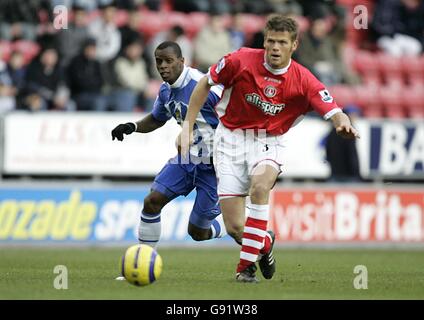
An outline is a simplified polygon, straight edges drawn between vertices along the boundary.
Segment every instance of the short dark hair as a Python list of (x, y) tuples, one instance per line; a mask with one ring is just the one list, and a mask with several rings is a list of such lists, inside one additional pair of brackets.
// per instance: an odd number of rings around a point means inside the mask
[(177, 58), (181, 58), (182, 56), (182, 52), (180, 47), (176, 42), (170, 41), (167, 41), (163, 42), (156, 47), (155, 51), (158, 50), (163, 50), (170, 47), (174, 52), (176, 54)]
[(264, 31), (265, 34), (269, 31), (285, 32), (286, 31), (290, 33), (292, 41), (296, 40), (298, 35), (298, 26), (297, 22), (293, 19), (289, 17), (285, 16), (281, 14), (273, 14), (268, 17)]
[(172, 27), (171, 30), (173, 32), (178, 36), (184, 35), (184, 30), (180, 25), (176, 25)]

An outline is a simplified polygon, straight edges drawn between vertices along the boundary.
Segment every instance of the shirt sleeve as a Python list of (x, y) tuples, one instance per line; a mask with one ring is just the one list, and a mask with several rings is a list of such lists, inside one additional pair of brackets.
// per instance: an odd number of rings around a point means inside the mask
[(237, 72), (240, 64), (238, 58), (238, 51), (231, 53), (226, 55), (218, 61), (219, 62), (211, 66), (207, 74), (209, 84), (212, 85), (222, 84), (225, 87), (230, 87), (232, 86), (235, 75)]
[(326, 120), (330, 118), (335, 114), (343, 111), (338, 106), (334, 100), (330, 93), (320, 81), (316, 77), (310, 74), (307, 80), (307, 94), (309, 101), (311, 107)]
[(218, 103), (220, 100), (222, 96), (223, 89), (222, 85), (218, 85), (212, 87), (208, 95), (207, 104), (208, 104), (214, 108)]
[(151, 113), (156, 120), (165, 122), (169, 120), (172, 116), (172, 115), (166, 107), (165, 104), (167, 100), (167, 96), (170, 94), (164, 85), (162, 85), (157, 96), (153, 106), (153, 109)]

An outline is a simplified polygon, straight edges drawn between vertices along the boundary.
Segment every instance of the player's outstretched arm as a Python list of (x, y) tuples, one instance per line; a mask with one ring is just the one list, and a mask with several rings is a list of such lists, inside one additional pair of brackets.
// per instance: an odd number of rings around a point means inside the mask
[(349, 118), (346, 114), (342, 112), (339, 112), (335, 114), (330, 118), (332, 120), (334, 128), (336, 129), (336, 133), (341, 137), (349, 139), (360, 138), (359, 132), (353, 127)]
[(136, 122), (129, 122), (124, 124), (120, 124), (112, 130), (111, 135), (112, 133), (112, 140), (115, 140), (115, 138), (121, 142), (124, 138), (124, 134), (128, 135), (134, 132), (147, 133), (155, 130), (163, 126), (166, 122), (159, 121), (155, 119), (151, 113), (142, 119)]
[(208, 96), (211, 86), (208, 82), (208, 78), (205, 76), (199, 81), (194, 89), (190, 98), (187, 114), (183, 123), (182, 132), (180, 133), (179, 140), (181, 154), (187, 154), (189, 150), (190, 145), (193, 140), (193, 127), (195, 123), (198, 114), (201, 108), (204, 104)]

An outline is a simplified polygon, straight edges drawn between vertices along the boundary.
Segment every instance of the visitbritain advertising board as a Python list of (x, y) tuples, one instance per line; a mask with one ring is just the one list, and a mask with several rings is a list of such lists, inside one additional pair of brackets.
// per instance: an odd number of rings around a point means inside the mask
[[(422, 187), (400, 188), (371, 188), (362, 186), (353, 188), (317, 186), (309, 188), (291, 187), (276, 187), (272, 194), (269, 228), (275, 231), (277, 244), (319, 244), (408, 243), (424, 244), (424, 193)], [(148, 187), (130, 188), (116, 186), (100, 188), (56, 188), (52, 187), (10, 188), (0, 188), (0, 244), (63, 244), (67, 243), (120, 244), (137, 241), (137, 230), (144, 197), (148, 194)], [(196, 194), (192, 193), (185, 198), (180, 196), (162, 210), (162, 226), (161, 245), (199, 245), (187, 235), (187, 224)], [(226, 245), (234, 244), (230, 236), (205, 242), (200, 245)]]
[(277, 189), (273, 194), (271, 217), (269, 227), (275, 231), (278, 241), (284, 243), (288, 242), (317, 243), (334, 242), (338, 243), (351, 242), (355, 243), (368, 242), (395, 242), (424, 243), (424, 189), (421, 185), (413, 188), (405, 188), (397, 187), (376, 189), (368, 187), (355, 188), (331, 187)]
[[(133, 134), (125, 137), (123, 142), (112, 141), (110, 132), (117, 124), (140, 119), (146, 114), (107, 113), (103, 114), (79, 113), (74, 114), (54, 113), (11, 113), (4, 117), (4, 130), (3, 171), (10, 174), (38, 174), (59, 175), (70, 174), (79, 175), (154, 176), (168, 159), (176, 154), (175, 140), (181, 129), (173, 119), (163, 127), (154, 132), (146, 134)], [(362, 136), (357, 142), (361, 174), (365, 178), (392, 178), (408, 180), (424, 179), (424, 125), (423, 121), (387, 120), (358, 120), (355, 124)], [(284, 140), (283, 176), (290, 178), (313, 178), (324, 179), (329, 177), (330, 169), (326, 159), (324, 141), (331, 127), (330, 123), (318, 118), (306, 118), (288, 131)]]

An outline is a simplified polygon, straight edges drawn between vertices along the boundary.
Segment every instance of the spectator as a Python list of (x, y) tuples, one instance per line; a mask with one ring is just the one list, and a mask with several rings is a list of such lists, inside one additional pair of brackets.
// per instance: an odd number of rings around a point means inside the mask
[(232, 24), (228, 30), (230, 34), (232, 48), (231, 46), (231, 51), (234, 51), (244, 46), (246, 39), (246, 35), (243, 29), (244, 18), (242, 14), (240, 13), (234, 13), (232, 17)]
[(41, 9), (45, 9), (50, 15), (52, 11), (48, 0), (0, 0), (0, 38), (12, 41), (22, 39), (31, 40), (35, 40), (37, 31), (37, 27), (40, 23), (40, 18), (38, 14)]
[[(359, 161), (355, 139), (344, 139), (337, 134), (335, 129), (332, 129), (326, 138), (325, 142), (326, 156), (331, 168), (331, 174), (330, 181), (341, 182), (356, 182), (361, 181), (359, 166)], [(345, 107), (344, 112), (349, 115), (353, 124), (354, 125), (361, 112), (355, 105)]]
[(96, 49), (97, 59), (102, 63), (106, 63), (115, 58), (120, 51), (121, 43), (121, 35), (115, 24), (115, 19), (116, 9), (113, 2), (99, 5), (100, 17), (94, 21), (88, 26), (88, 30), (90, 37), (93, 37), (96, 41), (97, 51)]
[(195, 11), (196, 12), (209, 12), (213, 11), (217, 14), (228, 14), (231, 10), (234, 5), (233, 0), (173, 0), (173, 6), (174, 10), (183, 12), (188, 13)]
[(231, 12), (233, 4), (232, 4), (230, 0), (209, 0), (209, 4), (210, 8), (209, 10), (221, 15), (225, 14), (229, 14)]
[(197, 11), (204, 12), (209, 12), (210, 10), (210, 5), (209, 0), (174, 0), (173, 5), (174, 10), (183, 12), (188, 13), (195, 11), (196, 13)]
[(297, 51), (296, 57), (299, 62), (312, 71), (315, 76), (327, 86), (329, 86), (343, 82), (349, 82), (353, 81), (342, 63), (335, 45), (329, 35), (329, 26), (330, 28), (329, 20), (324, 17), (316, 17), (311, 23), (310, 29), (305, 33), (300, 41), (299, 47)]
[(116, 0), (116, 7), (119, 9), (127, 10), (128, 11), (132, 11), (137, 10), (138, 3), (141, 1), (137, 0)]
[(82, 6), (73, 5), (73, 13), (74, 17), (72, 22), (70, 22), (67, 29), (61, 29), (57, 34), (57, 39), (58, 49), (61, 56), (61, 62), (63, 66), (67, 66), (72, 58), (76, 56), (81, 50), (83, 44), (85, 40), (89, 37), (87, 27), (88, 22), (87, 19), (87, 13)]
[(260, 30), (255, 33), (254, 33), (251, 41), (249, 45), (249, 47), (253, 48), (262, 49), (264, 46), (264, 34), (262, 30)]
[(164, 1), (160, 0), (139, 0), (140, 4), (142, 1), (146, 7), (150, 10), (157, 11), (159, 11), (162, 3)]
[(6, 63), (0, 59), (0, 114), (12, 110), (16, 107), (16, 102), (15, 98), (16, 90), (13, 85), (11, 78), (8, 72)]
[(139, 29), (140, 24), (141, 16), (139, 11), (129, 11), (128, 23), (120, 28), (119, 27), (119, 31), (121, 35), (121, 52), (125, 48), (132, 42), (136, 39), (141, 40), (144, 44), (144, 38)]
[(287, 15), (291, 15), (293, 14), (297, 16), (301, 16), (303, 14), (303, 10), (301, 5), (295, 0), (267, 0), (267, 1), (272, 12)]
[(263, 15), (267, 14), (272, 12), (272, 8), (268, 2), (268, 1), (247, 0), (242, 0), (243, 7), (243, 11), (249, 13)]
[[(159, 33), (153, 38), (148, 47), (148, 61), (154, 61), (154, 49), (161, 43), (167, 41), (172, 41), (177, 43), (181, 47), (182, 54), (185, 59), (185, 65), (191, 66), (193, 62), (193, 47), (192, 43), (185, 34), (184, 30), (180, 25), (174, 25), (171, 29)], [(149, 72), (154, 78), (161, 79), (158, 73), (154, 63), (152, 63)]]
[(209, 67), (223, 57), (227, 53), (231, 52), (231, 40), (230, 33), (225, 29), (222, 16), (214, 14), (212, 14), (209, 22), (197, 35), (195, 39), (195, 59), (199, 70), (203, 72), (207, 72)]
[(81, 53), (72, 59), (70, 64), (67, 69), (67, 73), (68, 85), (71, 91), (71, 97), (76, 102), (77, 110), (88, 111), (105, 111), (107, 103), (105, 97), (102, 93), (103, 80), (100, 63), (96, 59), (97, 54), (96, 41), (93, 39), (87, 39), (83, 46)]
[(372, 23), (372, 27), (377, 41), (377, 46), (384, 51), (396, 57), (407, 56), (416, 56), (422, 53), (424, 42), (424, 2), (421, 0), (391, 0), (381, 1), (378, 1)]
[(148, 76), (145, 63), (142, 58), (143, 46), (140, 40), (134, 40), (133, 42), (128, 44), (124, 49), (123, 55), (116, 60), (115, 65), (115, 71), (119, 87), (115, 89), (112, 95), (113, 106), (115, 111), (126, 111), (128, 112), (133, 111), (134, 107), (139, 104), (144, 105), (144, 92), (148, 84)]
[(67, 90), (65, 86), (65, 79), (63, 70), (58, 61), (58, 53), (55, 47), (49, 46), (43, 48), (38, 57), (32, 61), (28, 67), (25, 77), (23, 92), (25, 99), (29, 96), (31, 101), (36, 100), (36, 109), (32, 109), (32, 104), (24, 105), (24, 109), (38, 110), (65, 110), (71, 108), (67, 98)]
[(19, 51), (13, 51), (11, 54), (7, 67), (8, 72), (12, 82), (13, 87), (16, 89), (16, 93), (17, 93), (24, 87), (26, 70), (23, 53)]

